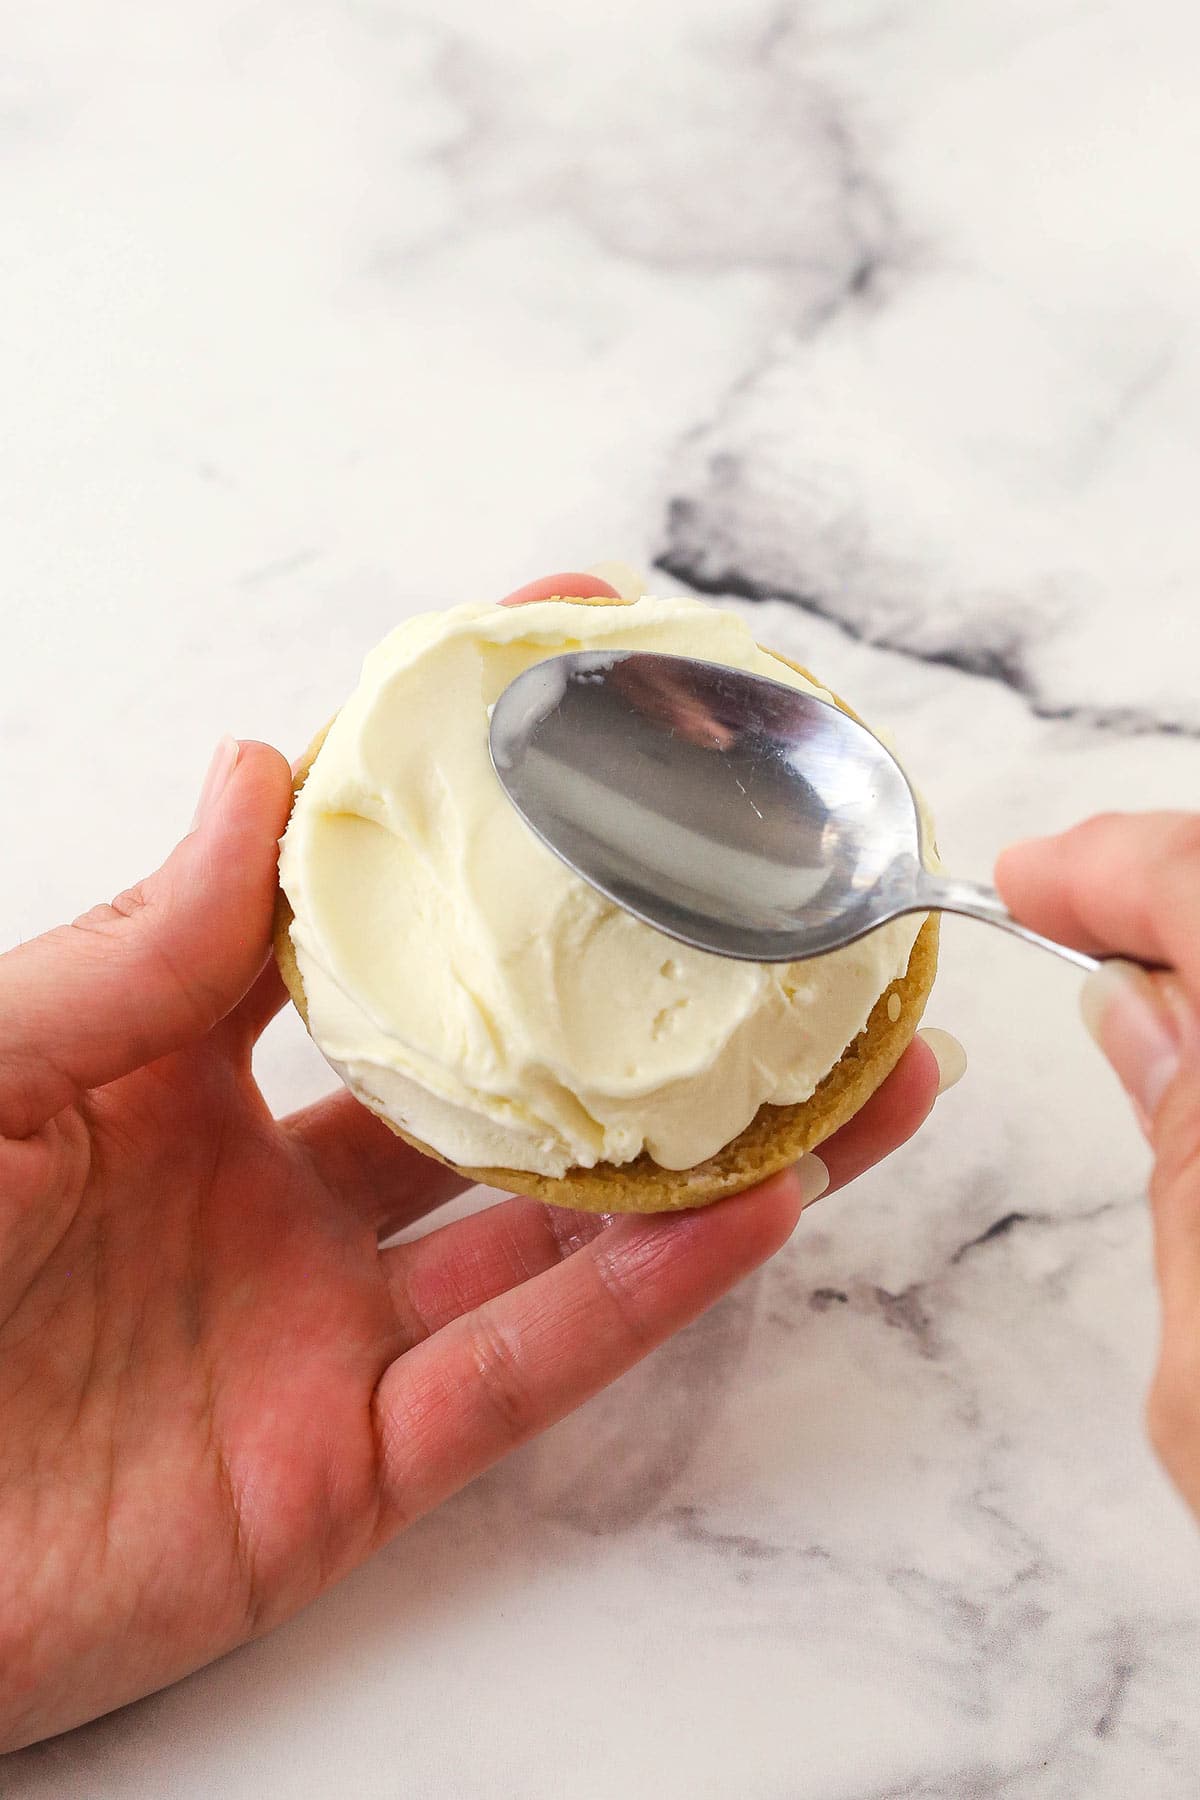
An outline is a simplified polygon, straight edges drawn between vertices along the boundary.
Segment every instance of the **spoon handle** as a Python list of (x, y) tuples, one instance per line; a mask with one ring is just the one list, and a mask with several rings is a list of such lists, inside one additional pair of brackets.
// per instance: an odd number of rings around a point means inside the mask
[(1094, 971), (1102, 965), (1100, 959), (1035, 932), (1014, 919), (994, 890), (982, 885), (922, 870), (916, 897), (922, 909), (939, 910), (980, 919), (1055, 953), (1083, 970)]

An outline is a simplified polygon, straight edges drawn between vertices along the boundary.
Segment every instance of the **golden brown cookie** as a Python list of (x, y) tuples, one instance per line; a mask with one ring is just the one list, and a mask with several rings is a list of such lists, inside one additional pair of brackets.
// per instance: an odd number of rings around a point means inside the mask
[[(657, 1212), (698, 1207), (740, 1191), (795, 1162), (805, 1152), (816, 1148), (856, 1113), (890, 1073), (917, 1030), (937, 970), (938, 918), (932, 914), (921, 927), (905, 973), (880, 996), (865, 1026), (807, 1101), (792, 1105), (763, 1104), (750, 1124), (718, 1153), (686, 1171), (663, 1169), (644, 1153), (628, 1164), (571, 1169), (560, 1178), (502, 1168), (470, 1168), (455, 1164), (384, 1117), (383, 1122), (405, 1141), (471, 1180), (566, 1207), (593, 1212)], [(291, 997), (307, 1027), (306, 997), (291, 938), (292, 909), (281, 889), (277, 898), (274, 926), (274, 952)], [(327, 725), (311, 744), (297, 770), (293, 791), (298, 794), (326, 736)], [(617, 601), (588, 600), (584, 604), (625, 604)], [(852, 710), (834, 695), (837, 704), (853, 716)]]

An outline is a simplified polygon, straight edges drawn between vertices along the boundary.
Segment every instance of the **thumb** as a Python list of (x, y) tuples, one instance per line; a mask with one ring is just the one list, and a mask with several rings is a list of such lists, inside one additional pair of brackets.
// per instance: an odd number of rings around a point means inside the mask
[(291, 799), (291, 777), (285, 758), (265, 744), (225, 739), (214, 755), (193, 826), (160, 869), (109, 904), (0, 956), (0, 1136), (30, 1135), (87, 1089), (103, 1085), (201, 1036), (236, 1004), (255, 978), (269, 947), (279, 837), (285, 825)]
[(1157, 1143), (1156, 1124), (1164, 1098), (1175, 1085), (1185, 1063), (1195, 1065), (1200, 1053), (1200, 1017), (1180, 978), (1169, 970), (1151, 973), (1136, 964), (1115, 957), (1102, 963), (1086, 980), (1080, 999), (1086, 1025), (1113, 1067), (1131, 1099), (1146, 1135)]
[(1107, 964), (1088, 980), (1084, 1015), (1132, 1098), (1154, 1150), (1155, 1164), (1150, 1189), (1155, 1241), (1155, 1258), (1162, 1305), (1161, 1349), (1148, 1405), (1149, 1433), (1162, 1462), (1192, 1508), (1200, 1516), (1200, 1017), (1175, 976), (1149, 974), (1129, 964)]

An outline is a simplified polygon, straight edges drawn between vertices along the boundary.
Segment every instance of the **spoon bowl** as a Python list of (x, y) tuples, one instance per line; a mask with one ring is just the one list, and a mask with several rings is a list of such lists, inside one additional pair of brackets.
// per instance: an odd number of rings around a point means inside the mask
[(755, 962), (792, 962), (831, 952), (903, 914), (943, 909), (987, 920), (1091, 970), (1098, 960), (1034, 933), (1012, 919), (993, 890), (932, 872), (917, 799), (899, 763), (873, 733), (830, 701), (759, 675), (678, 656), (604, 650), (552, 657), (523, 672), (503, 692), (491, 712), (490, 747), (493, 766), (508, 798), (538, 837), (575, 872), (615, 903), (672, 938), (718, 955)]

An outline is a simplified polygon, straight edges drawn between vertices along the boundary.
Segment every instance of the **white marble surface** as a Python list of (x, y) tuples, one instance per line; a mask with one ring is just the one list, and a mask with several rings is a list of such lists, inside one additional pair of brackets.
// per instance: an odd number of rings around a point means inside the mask
[[(1195, 232), (1200, 16), (1183, 0), (614, 0), (591, 6), (479, 0), (47, 0), (4, 9), (0, 78), (0, 506), (3, 510), (0, 835), (10, 851), (0, 939), (28, 934), (126, 885), (184, 826), (211, 744), (225, 729), (298, 747), (350, 686), (361, 652), (399, 616), (609, 554), (648, 564), (750, 606), (762, 636), (805, 656), (899, 739), (938, 809), (947, 860), (982, 876), (998, 843), (1104, 806), (1195, 802), (1198, 788), (1200, 269)], [(278, 1635), (119, 1715), (0, 1764), (3, 1800), (258, 1800), (262, 1796), (884, 1800), (1181, 1800), (1197, 1791), (1200, 1555), (1195, 1534), (1143, 1446), (1139, 1413), (1155, 1340), (1140, 1140), (1076, 1020), (1073, 976), (990, 933), (951, 925), (933, 1017), (965, 1038), (973, 1064), (916, 1146), (811, 1214), (773, 1266), (623, 1384), (475, 1487)], [(295, 1018), (267, 1036), (263, 1078), (282, 1106), (326, 1083)]]

